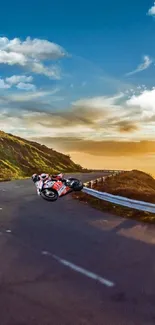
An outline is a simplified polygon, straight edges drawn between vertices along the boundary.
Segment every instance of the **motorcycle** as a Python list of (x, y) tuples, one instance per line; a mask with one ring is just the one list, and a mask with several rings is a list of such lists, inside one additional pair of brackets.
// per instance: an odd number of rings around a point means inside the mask
[(49, 201), (55, 201), (59, 198), (74, 191), (80, 191), (82, 190), (84, 186), (82, 182), (79, 180), (75, 178), (70, 177), (64, 181), (62, 181), (63, 175), (64, 174), (61, 174), (57, 175), (53, 175), (54, 180), (48, 180), (44, 183), (41, 191), (40, 192), (41, 197), (46, 200)]

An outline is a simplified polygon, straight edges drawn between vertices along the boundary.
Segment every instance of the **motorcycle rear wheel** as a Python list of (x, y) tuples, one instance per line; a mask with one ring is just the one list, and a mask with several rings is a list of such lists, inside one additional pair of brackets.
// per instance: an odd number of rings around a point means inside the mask
[(73, 191), (81, 191), (82, 190), (84, 186), (82, 182), (79, 180), (75, 178), (70, 178), (72, 177), (68, 178), (68, 180), (73, 181), (74, 181), (73, 185), (71, 187)]

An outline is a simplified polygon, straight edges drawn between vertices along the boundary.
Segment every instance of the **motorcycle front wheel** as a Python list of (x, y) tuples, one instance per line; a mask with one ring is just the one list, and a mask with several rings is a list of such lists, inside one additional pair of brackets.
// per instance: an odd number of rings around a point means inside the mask
[(57, 191), (53, 189), (43, 189), (45, 190), (41, 191), (41, 197), (46, 200), (49, 201), (53, 202), (57, 200), (59, 196)]

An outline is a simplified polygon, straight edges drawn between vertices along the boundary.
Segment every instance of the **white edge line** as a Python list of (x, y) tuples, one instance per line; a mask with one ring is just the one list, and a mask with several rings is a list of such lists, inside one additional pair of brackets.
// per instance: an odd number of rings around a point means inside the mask
[(112, 287), (116, 285), (112, 282), (94, 273), (87, 270), (72, 263), (55, 255), (54, 255), (47, 251), (42, 251), (42, 255), (50, 256), (56, 260), (60, 263), (68, 267), (73, 270), (86, 276), (101, 283), (102, 284), (107, 285), (105, 286)]

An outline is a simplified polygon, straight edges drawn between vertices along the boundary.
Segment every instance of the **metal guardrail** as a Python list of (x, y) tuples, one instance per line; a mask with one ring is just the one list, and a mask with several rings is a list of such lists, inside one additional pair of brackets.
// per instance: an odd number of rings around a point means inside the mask
[(104, 169), (106, 170), (94, 170), (91, 172), (101, 172), (105, 173), (105, 172), (109, 173), (110, 171), (110, 173), (115, 172), (124, 172), (129, 170), (110, 170)]
[(124, 197), (118, 196), (103, 192), (100, 192), (90, 188), (84, 187), (83, 192), (87, 194), (91, 195), (98, 198), (99, 199), (107, 201), (113, 203), (130, 208), (148, 212), (155, 213), (155, 204), (147, 203), (148, 202), (134, 200)]
[(85, 193), (95, 197), (99, 199), (103, 200), (119, 205), (134, 209), (147, 212), (154, 213), (155, 213), (155, 204), (150, 203), (142, 201), (135, 200), (120, 196), (113, 195), (108, 193), (102, 192), (92, 189), (92, 188), (93, 185), (101, 182), (104, 182), (107, 177), (111, 177), (121, 172), (115, 171), (114, 174), (93, 180), (84, 184), (86, 186), (90, 186), (91, 188), (85, 187), (84, 187), (82, 191)]
[(100, 183), (106, 181), (104, 180), (110, 177), (115, 176), (119, 174), (124, 172), (125, 171), (116, 170), (114, 171), (108, 171), (108, 173), (111, 173), (106, 176), (105, 174), (103, 177), (100, 177), (94, 180), (89, 181), (84, 183), (85, 186), (90, 186), (92, 188), (94, 184)]

